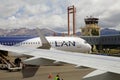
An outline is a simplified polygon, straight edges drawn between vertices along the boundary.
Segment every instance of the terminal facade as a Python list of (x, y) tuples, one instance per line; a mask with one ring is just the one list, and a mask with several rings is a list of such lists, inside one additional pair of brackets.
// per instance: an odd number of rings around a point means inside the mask
[(98, 49), (98, 52), (101, 51), (103, 52), (105, 50), (115, 49), (119, 51), (116, 51), (120, 53), (120, 35), (113, 35), (109, 36), (81, 36), (81, 38), (85, 39), (90, 45), (91, 43), (92, 49), (93, 52), (95, 50), (92, 48), (96, 48), (97, 51)]

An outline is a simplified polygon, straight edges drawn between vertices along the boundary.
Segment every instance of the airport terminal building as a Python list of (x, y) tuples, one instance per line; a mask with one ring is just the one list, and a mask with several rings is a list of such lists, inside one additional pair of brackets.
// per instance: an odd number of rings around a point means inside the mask
[(81, 28), (82, 33), (82, 37), (81, 35), (80, 37), (86, 40), (92, 47), (92, 52), (94, 48), (99, 52), (99, 51), (104, 50), (114, 49), (118, 50), (119, 54), (120, 52), (120, 34), (116, 35), (108, 35), (100, 36), (100, 26), (98, 26), (98, 20), (100, 19), (92, 17), (89, 17), (85, 18), (85, 23), (86, 25), (85, 26)]
[(92, 48), (95, 44), (97, 50), (106, 49), (120, 49), (120, 35), (113, 35), (109, 36), (81, 36), (81, 38), (85, 39), (88, 43), (92, 45)]

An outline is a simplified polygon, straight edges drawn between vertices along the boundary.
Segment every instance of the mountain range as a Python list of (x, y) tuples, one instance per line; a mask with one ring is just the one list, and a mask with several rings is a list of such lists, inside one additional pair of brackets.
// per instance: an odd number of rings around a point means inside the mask
[[(37, 30), (35, 29), (21, 28), (17, 29), (0, 29), (0, 36), (38, 36)], [(58, 33), (54, 31), (47, 29), (45, 29), (45, 28), (41, 30), (44, 35), (47, 36), (55, 35), (59, 35), (59, 36), (63, 34), (59, 33)]]
[[(38, 36), (38, 34), (36, 30), (37, 29), (20, 28), (18, 29), (0, 29), (0, 36)], [(111, 29), (105, 28), (106, 29), (102, 29), (100, 32), (100, 35), (113, 35), (120, 34), (120, 31), (118, 30)], [(50, 36), (54, 35), (59, 36), (63, 35), (67, 35), (68, 34), (59, 33), (45, 28), (43, 30), (42, 28), (42, 33), (46, 36)], [(76, 36), (80, 36), (81, 33), (79, 32), (75, 33), (78, 35)]]
[(120, 34), (120, 31), (118, 30), (106, 28), (104, 29), (103, 29), (100, 31), (100, 35), (113, 35)]

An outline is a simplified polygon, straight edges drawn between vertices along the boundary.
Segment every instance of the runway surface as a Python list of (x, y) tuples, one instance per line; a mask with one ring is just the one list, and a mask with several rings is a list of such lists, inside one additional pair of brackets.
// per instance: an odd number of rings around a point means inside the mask
[[(60, 75), (60, 79), (61, 78), (64, 80), (82, 80), (83, 75), (84, 76), (94, 70), (89, 68), (78, 69), (74, 69), (76, 68), (72, 65), (67, 65), (69, 64), (62, 66), (42, 66), (38, 68), (38, 71), (36, 67), (29, 68), (28, 66), (25, 70), (18, 72), (9, 72), (5, 70), (0, 70), (0, 80), (54, 80), (54, 77), (58, 74)], [(25, 78), (26, 77), (33, 74), (35, 70), (36, 71), (37, 71), (35, 75), (33, 77)], [(49, 74), (53, 75), (52, 76), (52, 78), (48, 78)], [(22, 74), (23, 71), (24, 75)], [(24, 76), (24, 79), (23, 77)]]

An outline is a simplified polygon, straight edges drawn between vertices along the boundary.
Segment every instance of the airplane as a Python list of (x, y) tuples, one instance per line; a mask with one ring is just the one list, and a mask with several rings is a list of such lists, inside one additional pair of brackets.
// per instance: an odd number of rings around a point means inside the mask
[[(32, 48), (20, 46), (12, 46), (0, 45), (0, 50), (12, 52), (15, 52), (17, 54), (22, 54), (32, 56), (32, 57), (23, 61), (26, 64), (38, 65), (47, 64), (52, 64), (61, 62), (70, 64), (74, 64), (78, 69), (81, 66), (90, 67), (96, 69), (98, 69), (94, 71), (84, 77), (85, 78), (86, 78), (102, 74), (108, 72), (118, 74), (120, 74), (120, 58), (118, 57), (107, 56), (99, 55), (87, 54), (75, 52), (59, 51), (61, 50), (50, 49), (50, 46), (48, 45), (50, 45), (46, 37), (41, 33), (40, 36), (42, 44), (41, 49)], [(44, 47), (48, 46), (49, 46), (49, 47), (46, 47), (49, 49), (43, 49)], [(44, 46), (45, 44), (46, 46)]]
[[(55, 49), (65, 51), (75, 52), (90, 53), (91, 49), (91, 47), (84, 39), (77, 37), (62, 37), (52, 36), (48, 36), (50, 37), (46, 37), (47, 41), (49, 42), (48, 46), (49, 48), (51, 45), (51, 49)], [(14, 46), (18, 47), (19, 46), (23, 47), (36, 48), (40, 48), (42, 45), (41, 39), (38, 37), (19, 37), (15, 36), (17, 37), (0, 37), (0, 44), (3, 45), (10, 46)], [(8, 52), (9, 55), (9, 53), (15, 56), (20, 56), (22, 55), (18, 55), (15, 53)], [(45, 47), (46, 49), (46, 46)]]
[[(83, 53), (87, 52), (86, 53), (90, 51), (91, 50), (91, 46), (83, 39), (78, 37), (63, 37), (49, 36), (50, 37), (46, 37), (46, 38), (50, 44), (52, 48), (54, 48), (60, 50), (66, 51), (79, 52), (85, 52)], [(14, 46), (20, 46), (24, 47), (37, 48), (41, 46), (42, 46), (42, 45), (41, 41), (39, 37), (19, 37), (15, 36), (17, 37), (0, 37), (0, 43), (1, 45)]]

